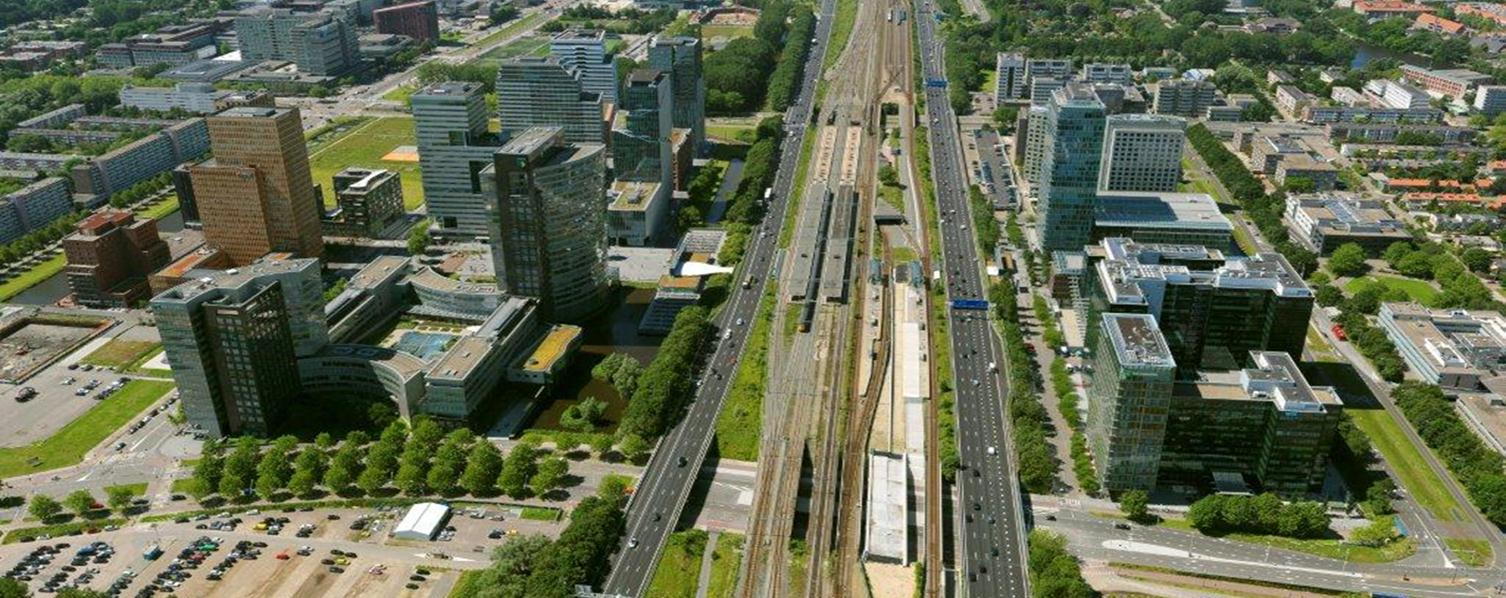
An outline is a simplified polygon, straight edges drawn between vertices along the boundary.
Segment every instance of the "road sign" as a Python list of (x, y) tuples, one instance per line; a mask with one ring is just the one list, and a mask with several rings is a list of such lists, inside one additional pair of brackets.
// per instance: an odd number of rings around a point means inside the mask
[(989, 305), (987, 300), (961, 299), (952, 299), (951, 304), (954, 309), (975, 310), (987, 310)]
[(927, 79), (926, 86), (930, 88), (943, 88), (947, 87), (947, 81), (944, 79)]

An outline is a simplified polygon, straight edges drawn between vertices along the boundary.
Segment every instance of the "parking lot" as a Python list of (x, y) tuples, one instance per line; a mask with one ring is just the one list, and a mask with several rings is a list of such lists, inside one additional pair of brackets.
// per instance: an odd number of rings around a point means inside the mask
[[(486, 567), (491, 549), (513, 538), (533, 534), (557, 535), (564, 523), (524, 520), (516, 510), (493, 507), (455, 510), (444, 535), (452, 539), (429, 542), (394, 540), (388, 534), (406, 509), (388, 508), (247, 511), (238, 514), (204, 515), (153, 524), (142, 524), (107, 533), (63, 537), (0, 547), (0, 568), (8, 572), (40, 547), (69, 544), (25, 580), (35, 592), (55, 578), (58, 588), (75, 583), (108, 593), (115, 583), (119, 596), (161, 595), (254, 597), (377, 596), (446, 596), (459, 577), (459, 571)], [(71, 565), (76, 550), (103, 541), (112, 555), (101, 563), (90, 560), (82, 566)], [(153, 546), (163, 551), (155, 558), (148, 558)]]

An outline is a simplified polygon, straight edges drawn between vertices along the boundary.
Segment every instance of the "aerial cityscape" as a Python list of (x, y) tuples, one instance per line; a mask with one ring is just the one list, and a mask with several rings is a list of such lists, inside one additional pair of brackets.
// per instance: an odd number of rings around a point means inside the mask
[(1453, 597), (1506, 595), (1506, 3), (1469, 0), (1109, 0), (0, 0), (0, 597), (724, 598)]

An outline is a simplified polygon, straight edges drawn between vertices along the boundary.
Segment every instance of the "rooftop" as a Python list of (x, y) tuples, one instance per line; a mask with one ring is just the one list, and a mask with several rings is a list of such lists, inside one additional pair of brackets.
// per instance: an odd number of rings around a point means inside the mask
[(1499, 369), (1506, 361), (1506, 318), (1492, 311), (1453, 309), (1433, 310), (1413, 302), (1383, 303), (1381, 310), (1381, 321), (1393, 337), (1399, 333), (1416, 353), (1422, 354), (1441, 372), (1464, 372), (1476, 369)]
[[(1281, 297), (1294, 298), (1312, 297), (1312, 291), (1285, 258), (1273, 252), (1238, 258), (1225, 258), (1220, 266), (1204, 270), (1201, 266), (1222, 256), (1221, 252), (1195, 246), (1141, 245), (1121, 238), (1110, 238), (1102, 241), (1105, 256), (1097, 265), (1098, 279), (1111, 303), (1120, 304), (1151, 305), (1162, 293), (1147, 288), (1173, 284), (1210, 286), (1216, 288), (1266, 290)], [(1190, 268), (1187, 263), (1200, 267), (1196, 270)]]
[(660, 194), (661, 184), (657, 182), (645, 181), (613, 181), (609, 194), (611, 199), (609, 210), (626, 211), (645, 211)]
[(369, 345), (353, 344), (332, 344), (325, 347), (321, 350), (320, 355), (326, 357), (340, 357), (363, 360), (383, 365), (398, 373), (405, 379), (410, 379), (424, 370), (427, 365), (423, 360), (413, 355), (389, 348)]
[(406, 271), (410, 259), (405, 256), (384, 255), (377, 258), (358, 271), (348, 282), (348, 287), (363, 288), (368, 288), (376, 285), (393, 273)]
[(1289, 210), (1299, 210), (1305, 217), (1311, 219), (1321, 230), (1344, 233), (1394, 234), (1400, 236), (1409, 236), (1402, 222), (1392, 217), (1382, 202), (1342, 193), (1290, 195), (1287, 202)]
[(1175, 365), (1168, 346), (1158, 327), (1154, 317), (1147, 314), (1104, 313), (1102, 317), (1105, 331), (1109, 336), (1121, 364), (1128, 367), (1149, 366), (1170, 368)]
[(1233, 231), (1233, 227), (1229, 220), (1222, 214), (1214, 200), (1208, 194), (1198, 193), (1116, 192), (1100, 192), (1095, 217), (1098, 226), (1129, 227), (1150, 225), (1166, 228)]
[(583, 334), (583, 330), (578, 326), (570, 325), (556, 325), (547, 333), (524, 363), (522, 369), (527, 372), (534, 373), (550, 373), (559, 361), (566, 356), (571, 345)]

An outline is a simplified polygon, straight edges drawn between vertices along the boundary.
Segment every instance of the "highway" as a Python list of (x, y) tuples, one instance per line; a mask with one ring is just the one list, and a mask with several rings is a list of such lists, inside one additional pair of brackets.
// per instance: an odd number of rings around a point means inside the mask
[[(963, 469), (957, 473), (958, 504), (961, 543), (955, 559), (962, 572), (960, 581), (967, 596), (1018, 597), (1029, 596), (1023, 519), (1003, 405), (1008, 394), (1005, 379), (989, 365), (1004, 363), (1004, 354), (986, 312), (948, 309), (956, 396), (957, 437)], [(944, 86), (932, 86), (930, 82), (945, 80), (941, 43), (936, 33), (936, 19), (927, 0), (914, 19), (917, 26), (923, 76), (925, 80), (925, 107), (943, 250), (943, 273), (948, 299), (984, 299), (986, 295), (974, 233), (969, 229), (970, 215), (958, 126)]]
[[(759, 302), (769, 281), (784, 213), (794, 180), (835, 11), (835, 0), (823, 0), (815, 37), (806, 62), (799, 95), (784, 117), (785, 130), (772, 196), (761, 226), (749, 239), (750, 245), (726, 303), (716, 318), (719, 340), (703, 372), (697, 395), (684, 419), (660, 440), (629, 503), (625, 540), (603, 589), (606, 593), (629, 596), (643, 596), (659, 555), (686, 502), (713, 437), (716, 419), (723, 405), (738, 360), (745, 346)], [(741, 280), (753, 278), (751, 288), (742, 288)]]

